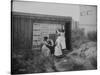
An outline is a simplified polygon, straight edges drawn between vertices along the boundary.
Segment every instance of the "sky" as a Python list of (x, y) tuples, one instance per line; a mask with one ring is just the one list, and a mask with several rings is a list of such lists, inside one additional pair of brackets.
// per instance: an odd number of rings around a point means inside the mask
[(16, 1), (18, 2), (13, 2), (13, 9), (11, 10), (19, 12), (31, 13), (35, 14), (33, 13), (42, 14), (52, 15), (65, 16), (69, 16), (73, 18), (74, 20), (79, 21), (79, 10), (80, 12), (79, 7), (78, 5), (65, 4), (53, 3), (49, 3), (35, 2), (29, 2), (21, 1), (23, 2), (19, 1), (21, 2)]
[(69, 16), (73, 18), (72, 19), (79, 22), (79, 27), (84, 28), (85, 28), (86, 32), (89, 31), (95, 30), (97, 29), (96, 25), (97, 27), (97, 8), (96, 6), (84, 5), (67, 4), (56, 3), (38, 2), (22, 1), (13, 1), (12, 11), (21, 12), (27, 13), (38, 14), (54, 15), (59, 16), (67, 16), (65, 17)]

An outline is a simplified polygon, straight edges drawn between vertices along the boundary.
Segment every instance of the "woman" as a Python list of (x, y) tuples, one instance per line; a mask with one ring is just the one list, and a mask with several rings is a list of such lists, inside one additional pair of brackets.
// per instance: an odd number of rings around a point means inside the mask
[(47, 46), (48, 44), (48, 40), (47, 42), (48, 38), (49, 37), (44, 37), (42, 49), (42, 52), (43, 56), (47, 57), (48, 56), (50, 55), (50, 50)]
[(64, 30), (57, 30), (57, 35), (58, 35), (57, 39), (55, 43), (56, 44), (55, 49), (55, 53), (53, 54), (57, 57), (59, 57), (63, 55), (63, 54), (62, 50), (66, 49), (66, 46), (64, 34)]

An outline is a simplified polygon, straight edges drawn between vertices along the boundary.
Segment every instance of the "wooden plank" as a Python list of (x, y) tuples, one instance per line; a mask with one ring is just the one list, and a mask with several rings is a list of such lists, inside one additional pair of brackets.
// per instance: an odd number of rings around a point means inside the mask
[(31, 22), (33, 21), (28, 17), (24, 16), (26, 17), (17, 16), (13, 16), (12, 20), (13, 19), (12, 25), (13, 23), (13, 30), (12, 28), (13, 32), (12, 30), (13, 34), (13, 38), (12, 36), (13, 40), (13, 44), (14, 48), (19, 49), (28, 49), (32, 48), (32, 27), (33, 29), (32, 25), (33, 26)]

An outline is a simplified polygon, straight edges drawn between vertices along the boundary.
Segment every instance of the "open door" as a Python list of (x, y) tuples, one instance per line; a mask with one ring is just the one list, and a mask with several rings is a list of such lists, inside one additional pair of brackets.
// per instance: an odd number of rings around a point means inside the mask
[(67, 50), (71, 50), (71, 21), (67, 21), (65, 24), (65, 32), (66, 44)]

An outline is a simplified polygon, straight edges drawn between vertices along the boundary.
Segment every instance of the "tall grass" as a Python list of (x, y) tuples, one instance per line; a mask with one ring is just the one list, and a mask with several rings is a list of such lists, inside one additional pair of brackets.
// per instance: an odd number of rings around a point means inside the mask
[(79, 48), (82, 43), (86, 42), (86, 38), (84, 32), (84, 30), (83, 29), (79, 29), (75, 30), (75, 29), (71, 31), (71, 40), (72, 48)]
[(40, 50), (25, 50), (27, 51), (23, 50), (19, 50), (21, 51), (17, 53), (13, 52), (12, 55), (13, 53), (12, 58), (12, 65), (11, 63), (12, 67), (12, 74), (18, 74), (33, 73), (38, 73), (51, 72), (55, 70), (52, 69), (54, 64), (53, 62), (53, 58), (51, 57), (45, 57), (42, 55)]
[(97, 32), (95, 31), (90, 31), (92, 32), (88, 32), (87, 36), (90, 41), (95, 41), (96, 43), (97, 39)]

